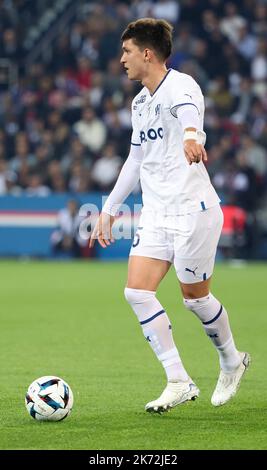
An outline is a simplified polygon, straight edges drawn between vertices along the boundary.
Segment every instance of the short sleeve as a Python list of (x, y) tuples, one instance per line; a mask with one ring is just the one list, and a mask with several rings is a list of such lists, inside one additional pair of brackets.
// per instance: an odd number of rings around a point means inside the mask
[(131, 145), (136, 146), (141, 146), (140, 137), (140, 133), (136, 120), (135, 112), (132, 104), (132, 118), (131, 116), (132, 124), (132, 132), (131, 141)]
[(193, 106), (197, 111), (200, 116), (203, 111), (204, 105), (204, 101), (202, 93), (199, 86), (192, 77), (189, 77), (180, 84), (175, 85), (174, 82), (171, 92), (171, 106), (170, 111), (173, 116), (177, 118), (177, 112), (179, 108), (186, 105)]
[(137, 130), (133, 128), (131, 139), (131, 145), (136, 146), (141, 146), (140, 139), (140, 135), (138, 131), (137, 133)]

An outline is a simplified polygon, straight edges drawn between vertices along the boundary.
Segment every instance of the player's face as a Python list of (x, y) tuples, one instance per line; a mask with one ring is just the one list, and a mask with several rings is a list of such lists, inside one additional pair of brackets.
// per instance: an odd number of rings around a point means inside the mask
[(120, 61), (123, 65), (130, 80), (139, 80), (141, 81), (144, 75), (145, 71), (145, 58), (146, 50), (142, 51), (139, 48), (132, 40), (133, 39), (128, 39), (123, 42), (122, 47), (123, 53)]

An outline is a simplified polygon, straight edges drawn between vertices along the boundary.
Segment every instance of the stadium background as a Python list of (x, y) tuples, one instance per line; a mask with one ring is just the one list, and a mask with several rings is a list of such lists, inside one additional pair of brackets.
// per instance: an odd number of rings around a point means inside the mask
[[(0, 198), (1, 256), (23, 255), (51, 256), (50, 235), (56, 224), (56, 214), (69, 197), (76, 197), (79, 203), (97, 200), (94, 193), (107, 194), (113, 186), (122, 165), (128, 154), (131, 131), (130, 110), (131, 100), (139, 88), (138, 84), (129, 81), (119, 63), (120, 51), (120, 35), (129, 21), (146, 16), (164, 17), (174, 25), (174, 47), (168, 66), (190, 74), (200, 83), (206, 99), (205, 129), (207, 134), (208, 170), (215, 187), (220, 194), (223, 204), (241, 208), (243, 213), (227, 208), (223, 255), (254, 259), (267, 258), (267, 120), (267, 48), (266, 44), (267, 24), (267, 5), (264, 0), (225, 2), (219, 0), (149, 1), (120, 1), (107, 0), (102, 2), (57, 0), (53, 1), (1, 1), (0, 5)], [(96, 250), (95, 256), (127, 256), (129, 242), (111, 251)]]
[[(247, 0), (228, 2), (221, 0), (160, 0), (126, 1), (104, 0), (100, 2), (84, 0), (0, 0), (0, 256), (7, 259), (0, 262), (2, 307), (1, 350), (2, 363), (0, 407), (1, 444), (2, 449), (134, 449), (230, 449), (266, 448), (266, 425), (263, 412), (266, 381), (262, 374), (266, 324), (264, 292), (266, 280), (266, 266), (256, 262), (267, 258), (267, 0)], [(200, 383), (203, 398), (192, 408), (183, 408), (161, 422), (158, 428), (143, 413), (143, 404), (161, 389), (163, 376), (147, 350), (135, 319), (123, 301), (123, 289), (127, 263), (100, 263), (87, 258), (126, 258), (131, 241), (120, 240), (109, 250), (83, 251), (85, 263), (56, 261), (51, 245), (51, 235), (56, 228), (58, 212), (73, 198), (80, 204), (93, 203), (100, 208), (101, 197), (110, 191), (128, 154), (131, 131), (130, 103), (140, 86), (128, 80), (119, 63), (121, 33), (129, 21), (145, 16), (164, 17), (174, 25), (174, 47), (168, 66), (192, 75), (201, 85), (206, 101), (205, 130), (207, 134), (208, 170), (212, 181), (222, 200), (226, 219), (218, 255), (220, 259), (250, 260), (251, 263), (217, 264), (214, 289), (231, 311), (232, 326), (240, 344), (247, 344), (255, 363), (237, 400), (227, 408), (214, 411), (210, 408), (209, 398), (217, 373), (216, 354), (203, 336), (201, 329), (188, 314), (175, 315), (178, 293), (174, 273), (170, 274), (160, 290), (160, 297), (171, 316), (179, 346), (193, 375)], [(74, 415), (59, 428), (48, 425), (37, 429), (25, 414), (22, 398), (29, 383), (36, 377), (50, 373), (63, 376), (73, 387), (75, 399)], [(131, 208), (140, 203), (139, 187), (127, 202)], [(49, 263), (38, 262), (36, 258), (50, 259)], [(10, 257), (17, 257), (24, 262), (10, 261)], [(119, 387), (124, 376), (123, 392)]]

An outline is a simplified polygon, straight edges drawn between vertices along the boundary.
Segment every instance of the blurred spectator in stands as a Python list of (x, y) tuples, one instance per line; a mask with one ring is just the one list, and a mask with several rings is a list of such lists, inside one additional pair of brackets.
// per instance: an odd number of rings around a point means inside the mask
[(20, 60), (21, 54), (21, 48), (20, 44), (17, 39), (17, 35), (15, 30), (13, 28), (9, 28), (4, 30), (0, 37), (0, 57), (4, 58), (11, 59), (17, 62), (19, 58)]
[(235, 96), (239, 94), (239, 90), (242, 77), (250, 77), (250, 69), (249, 62), (245, 58), (240, 55), (236, 49), (231, 43), (228, 42), (223, 45), (222, 55), (223, 53), (223, 58), (222, 62), (224, 65), (224, 70), (223, 75), (227, 77), (227, 83), (229, 88), (229, 92)]
[(101, 69), (106, 70), (108, 64), (110, 60), (116, 58), (120, 52), (120, 41), (121, 31), (119, 23), (116, 18), (109, 18), (102, 13), (101, 21), (104, 28), (103, 34), (101, 36), (99, 42), (99, 65)]
[(71, 166), (70, 169), (69, 182), (68, 186), (69, 190), (70, 191), (74, 193), (85, 193), (91, 190), (91, 176), (89, 170), (84, 166), (82, 162), (78, 161), (74, 161)]
[(185, 73), (192, 76), (193, 78), (198, 80), (198, 82), (202, 88), (203, 90), (208, 82), (208, 78), (206, 73), (205, 72), (198, 63), (197, 61), (193, 60), (185, 60), (180, 66), (179, 70), (181, 71), (179, 72)]
[[(260, 134), (258, 140), (258, 142), (262, 147), (267, 148), (267, 122), (266, 120), (263, 126), (262, 126)], [(267, 175), (266, 176), (267, 178)]]
[(90, 31), (88, 31), (84, 39), (82, 46), (80, 50), (81, 54), (88, 59), (92, 65), (93, 70), (94, 69), (98, 69), (99, 65), (99, 38)]
[(65, 123), (63, 122), (59, 124), (55, 130), (53, 138), (54, 138), (55, 150), (55, 156), (60, 159), (62, 155), (66, 152), (69, 147), (69, 145), (70, 127)]
[(69, 257), (73, 257), (78, 258), (82, 256), (82, 249), (87, 245), (87, 240), (82, 239), (79, 234), (79, 227), (82, 220), (79, 214), (79, 206), (78, 202), (74, 199), (70, 199), (67, 204), (66, 208), (62, 209), (58, 212), (57, 225), (56, 230), (52, 233), (51, 238), (51, 242), (53, 254), (57, 256)]
[(22, 188), (16, 184), (17, 180), (17, 176), (15, 172), (8, 170), (8, 166), (6, 161), (0, 158), (0, 196), (10, 194), (8, 195), (13, 195), (17, 196), (21, 194), (22, 192)]
[(26, 164), (29, 168), (33, 167), (36, 163), (36, 159), (34, 155), (30, 152), (29, 143), (27, 137), (24, 133), (19, 133), (16, 138), (15, 147), (15, 155), (10, 161), (10, 169), (18, 173), (20, 172), (22, 166)]
[(120, 62), (116, 59), (112, 59), (108, 62), (107, 69), (107, 74), (105, 75), (104, 86), (105, 94), (111, 97), (116, 99), (116, 95), (119, 91), (120, 93), (122, 79), (121, 72), (121, 66)]
[(51, 181), (51, 190), (55, 193), (63, 193), (67, 192), (67, 184), (66, 180), (62, 174), (52, 177), (54, 178)]
[(190, 57), (197, 39), (192, 35), (192, 29), (191, 25), (187, 24), (181, 24), (181, 25), (178, 30), (174, 33), (173, 44), (173, 48), (172, 57), (178, 50), (182, 55), (183, 53), (186, 57)]
[(248, 164), (246, 156), (243, 152), (239, 152), (237, 160), (230, 159), (226, 160), (223, 167), (212, 176), (212, 181), (215, 187), (223, 199), (224, 204), (228, 204), (240, 206), (249, 211), (253, 211), (255, 208), (260, 196), (257, 192), (256, 187), (257, 189), (256, 177), (255, 172), (252, 167)]
[(168, 62), (169, 67), (174, 68), (178, 70), (185, 61), (190, 59), (192, 54), (195, 41), (192, 36), (190, 27), (187, 25), (182, 25), (177, 32), (177, 36), (174, 35), (173, 50)]
[(206, 75), (206, 81), (204, 85), (204, 89), (206, 89), (208, 79), (213, 75), (213, 69), (210, 69), (210, 59), (209, 54), (208, 45), (206, 41), (202, 39), (196, 39), (193, 44), (192, 47), (192, 55), (194, 59), (198, 64), (204, 72)]
[(27, 187), (31, 169), (26, 161), (22, 161), (20, 167), (20, 169), (18, 173), (16, 173), (17, 177), (17, 182), (20, 187), (24, 190)]
[(47, 168), (45, 183), (48, 186), (52, 189), (55, 185), (55, 181), (59, 180), (63, 175), (62, 172), (61, 168), (60, 161), (56, 160), (52, 160), (48, 163)]
[(113, 186), (116, 181), (121, 168), (123, 163), (123, 161), (121, 157), (117, 155), (117, 151), (115, 143), (110, 143), (105, 146), (103, 152), (103, 156), (96, 161), (93, 167), (91, 172), (92, 180), (96, 186), (96, 189), (105, 192), (109, 191)]
[(256, 207), (257, 201), (261, 195), (257, 192), (257, 182), (256, 173), (252, 166), (249, 163), (248, 157), (246, 153), (241, 149), (236, 156), (236, 161), (237, 169), (236, 167), (235, 190), (235, 197), (237, 205), (242, 208), (249, 212), (255, 211)]
[(250, 60), (253, 58), (257, 50), (258, 44), (257, 38), (249, 32), (248, 25), (246, 21), (238, 30), (238, 35), (237, 42), (235, 46), (238, 51), (245, 59)]
[(89, 100), (93, 108), (97, 110), (97, 111), (101, 113), (101, 105), (104, 93), (104, 75), (103, 73), (99, 71), (95, 71), (93, 76), (92, 77), (92, 86), (88, 94)]
[(249, 115), (248, 116), (248, 126), (249, 132), (252, 138), (256, 140), (260, 138), (266, 123), (267, 106), (259, 99), (257, 98), (253, 100)]
[(0, 3), (0, 28), (3, 29), (10, 27), (11, 24), (15, 23), (14, 12), (12, 11), (13, 9), (11, 4), (8, 5), (8, 2), (5, 2), (1, 0)]
[(86, 107), (82, 113), (82, 119), (74, 124), (73, 128), (81, 142), (84, 145), (93, 153), (99, 152), (105, 142), (106, 138), (106, 129), (104, 125), (101, 120), (97, 118), (94, 109), (90, 107)]
[(127, 97), (129, 98), (126, 98), (124, 103), (122, 107), (118, 110), (118, 117), (122, 130), (125, 130), (127, 133), (128, 131), (129, 139), (132, 132), (131, 110), (132, 101), (131, 97)]
[(75, 79), (73, 72), (70, 72), (69, 68), (63, 67), (58, 70), (58, 71), (55, 76), (55, 85), (58, 90), (61, 90), (70, 102), (72, 97), (77, 97), (79, 93), (79, 86), (76, 80)]
[(81, 142), (78, 138), (74, 136), (70, 142), (70, 147), (68, 151), (63, 156), (61, 160), (61, 167), (62, 171), (65, 176), (69, 173), (71, 166), (77, 162), (82, 164), (85, 169), (89, 170), (92, 164), (92, 160), (89, 156), (87, 149)]
[(81, 50), (83, 42), (84, 32), (84, 27), (82, 23), (81, 22), (77, 22), (73, 24), (73, 25), (70, 32), (70, 38), (69, 38), (71, 50), (75, 53), (77, 53)]
[(210, 85), (209, 97), (212, 101), (217, 110), (219, 116), (228, 116), (233, 109), (234, 103), (234, 99), (232, 95), (231, 95), (227, 86), (227, 78), (221, 75), (216, 77)]
[(27, 196), (30, 196), (45, 197), (49, 195), (51, 191), (50, 191), (49, 187), (44, 185), (42, 179), (41, 175), (37, 173), (33, 173), (29, 175), (28, 179), (28, 183), (26, 187), (26, 191), (25, 192)]
[(50, 65), (54, 72), (60, 70), (58, 69), (66, 68), (70, 69), (75, 67), (75, 56), (72, 50), (71, 50), (69, 38), (67, 34), (60, 34), (54, 47), (52, 60)]
[(125, 4), (122, 2), (115, 3), (117, 3), (116, 8), (116, 15), (118, 19), (120, 29), (122, 31), (126, 28), (130, 21), (132, 21), (134, 18), (131, 7), (130, 9), (129, 6), (130, 5)]
[(7, 162), (3, 159), (0, 158), (0, 195), (6, 194), (7, 190), (6, 185), (6, 177), (8, 169), (7, 168)]
[(256, 2), (256, 5), (253, 5), (254, 18), (252, 21), (252, 32), (258, 36), (262, 35), (267, 34), (267, 4), (260, 1), (261, 2)]
[(54, 153), (59, 156), (61, 152), (65, 150), (64, 145), (65, 140), (68, 136), (70, 131), (68, 125), (64, 122), (62, 118), (62, 114), (61, 110), (57, 109), (53, 109), (48, 112), (46, 120), (46, 129), (42, 133), (42, 142), (49, 146), (51, 151), (51, 157)]
[(55, 152), (54, 134), (54, 130), (52, 130), (47, 128), (41, 132), (41, 144), (47, 147), (48, 147), (49, 151), (50, 158), (54, 158), (56, 157)]
[(222, 170), (224, 162), (224, 153), (222, 147), (217, 142), (216, 144), (211, 146), (208, 151), (208, 159), (207, 166), (209, 174), (211, 178), (212, 179), (216, 174)]
[(43, 175), (43, 176), (47, 174), (48, 163), (49, 163), (51, 157), (50, 152), (49, 146), (41, 144), (35, 148), (34, 156), (35, 154), (36, 161), (34, 166), (35, 172), (36, 172)]
[(266, 82), (267, 78), (267, 49), (266, 38), (260, 38), (258, 42), (257, 52), (252, 60), (251, 65), (251, 76), (255, 83), (253, 87), (255, 94), (261, 97), (266, 94), (267, 88)]
[(152, 14), (153, 2), (152, 0), (135, 0), (133, 1), (132, 2), (132, 11), (135, 18), (138, 18), (151, 17)]
[[(218, 18), (213, 11), (208, 9), (203, 11), (202, 17), (202, 21), (198, 24), (199, 28), (198, 37), (206, 41), (208, 48), (209, 63), (207, 71), (209, 78), (213, 78), (220, 74), (224, 75), (227, 71), (227, 61), (222, 53), (224, 46), (229, 42), (220, 30), (219, 22)], [(220, 61), (218, 61), (218, 57), (220, 57)]]
[[(34, 145), (39, 145), (41, 141), (42, 134), (44, 133), (45, 127), (45, 120), (37, 117), (31, 121), (26, 123), (27, 134), (28, 134), (30, 144)], [(50, 154), (50, 149), (49, 152)]]
[(90, 62), (88, 58), (84, 56), (81, 56), (77, 58), (77, 67), (72, 76), (73, 78), (76, 82), (78, 86), (80, 91), (86, 91), (90, 89), (92, 85), (92, 72)]
[(234, 44), (238, 44), (239, 30), (246, 24), (245, 18), (239, 14), (237, 5), (233, 2), (226, 2), (224, 9), (224, 16), (220, 23), (220, 27), (223, 34)]
[(231, 120), (237, 124), (246, 122), (246, 121), (249, 116), (252, 104), (253, 99), (253, 95), (251, 89), (251, 80), (245, 77), (240, 79), (238, 86), (238, 94), (236, 98), (235, 110), (232, 116), (231, 115)]
[(168, 21), (173, 22), (171, 23), (176, 24), (178, 20), (180, 11), (180, 7), (179, 3), (175, 0), (157, 0), (157, 2), (153, 5), (151, 10), (152, 14), (152, 16), (159, 19), (159, 18), (163, 18)]
[(118, 111), (118, 106), (111, 97), (106, 97), (103, 103), (103, 121), (106, 126), (108, 134), (108, 141), (111, 140), (116, 141), (121, 144), (125, 147), (125, 141), (123, 141), (123, 135), (124, 133), (122, 128)]
[(0, 141), (0, 160), (5, 160), (6, 158), (6, 149), (4, 143)]
[(241, 139), (241, 150), (245, 153), (247, 162), (250, 167), (254, 169), (260, 187), (262, 183), (267, 172), (267, 154), (266, 149), (262, 147), (258, 144), (248, 135), (244, 135)]

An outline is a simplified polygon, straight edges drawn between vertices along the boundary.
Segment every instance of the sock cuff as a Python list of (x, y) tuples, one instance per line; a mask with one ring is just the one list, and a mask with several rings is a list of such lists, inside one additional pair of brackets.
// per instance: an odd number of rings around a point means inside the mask
[(203, 324), (203, 325), (207, 326), (212, 323), (216, 321), (221, 315), (224, 311), (222, 304), (209, 292), (208, 296), (196, 299), (184, 299), (184, 306), (189, 310), (196, 314)]
[(217, 300), (210, 291), (209, 294), (206, 296), (198, 298), (193, 299), (189, 299), (183, 298), (183, 303), (184, 301), (185, 306), (192, 306), (192, 307), (196, 304), (202, 304), (202, 305), (208, 302), (213, 300)]
[(156, 293), (156, 291), (147, 290), (139, 289), (134, 289), (129, 287), (125, 287), (125, 291), (127, 291), (134, 292), (138, 294), (139, 293), (145, 293), (155, 295)]
[(134, 289), (126, 287), (124, 291), (124, 294), (127, 301), (132, 304), (133, 303), (137, 304), (146, 302), (153, 298), (155, 298), (156, 291), (151, 291), (138, 289)]

